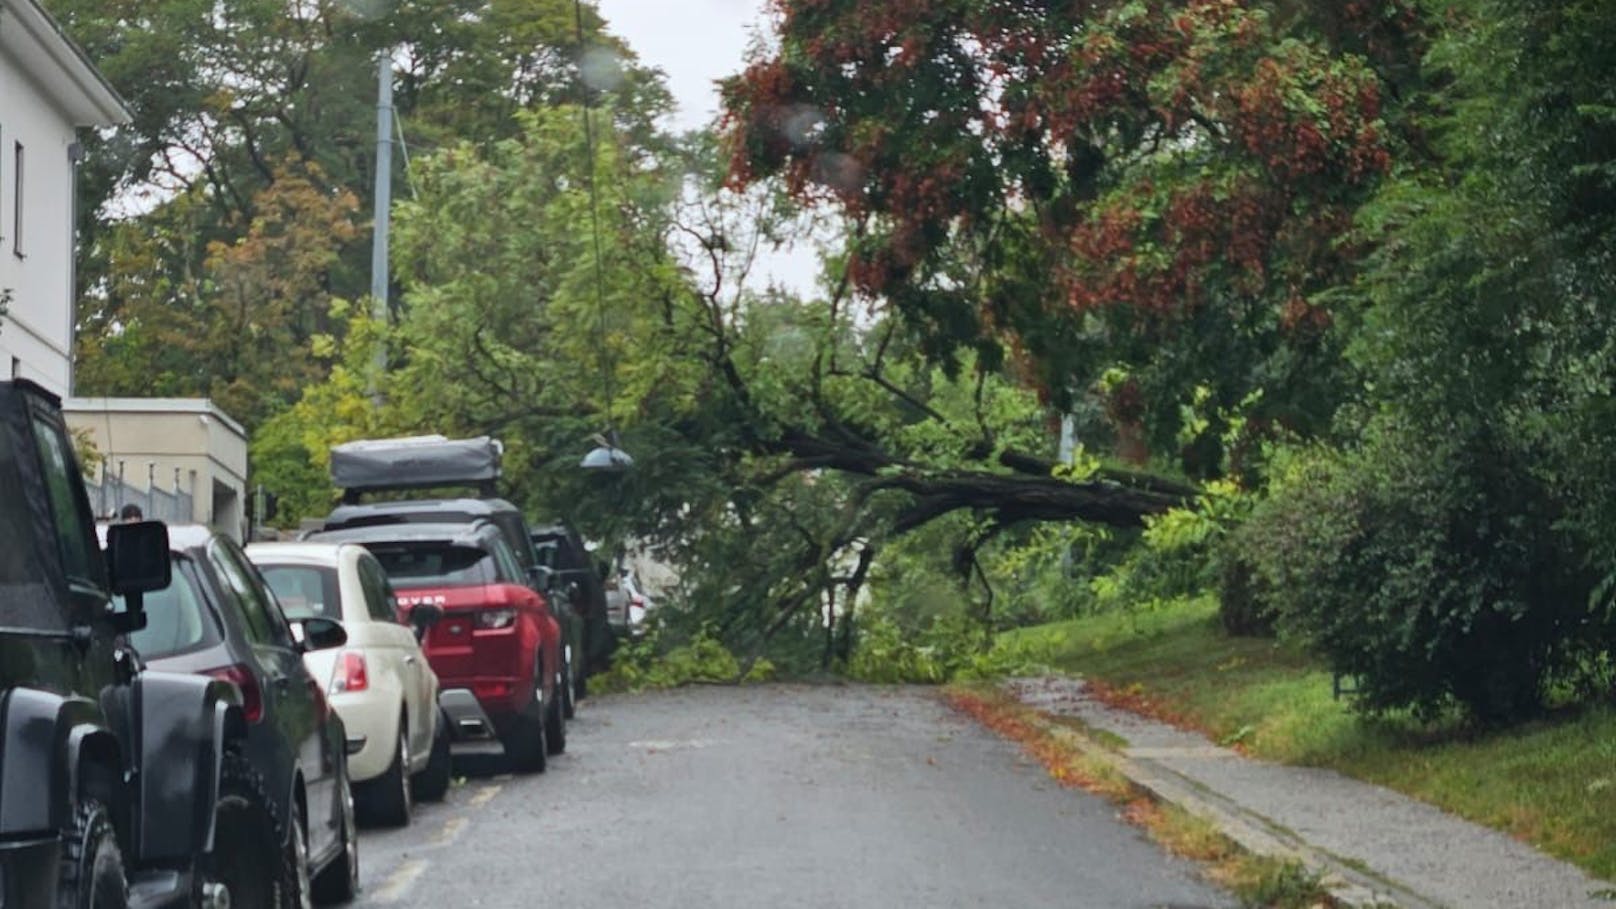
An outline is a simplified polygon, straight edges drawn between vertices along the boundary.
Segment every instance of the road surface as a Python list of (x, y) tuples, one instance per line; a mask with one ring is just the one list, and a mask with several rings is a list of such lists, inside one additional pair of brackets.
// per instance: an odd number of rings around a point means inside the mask
[(466, 774), (445, 804), (420, 806), (411, 828), (364, 831), (361, 843), (362, 893), (357, 906), (484, 907), (870, 907), (1076, 907), (1080, 909), (1223, 909), (1235, 901), (1200, 880), (1194, 865), (1168, 857), (1096, 797), (1060, 788), (1017, 749), (949, 710), (928, 690), (840, 686), (705, 688), (588, 701), (569, 727), (569, 750), (542, 775), (509, 777), (493, 758), (462, 760), (456, 772)]

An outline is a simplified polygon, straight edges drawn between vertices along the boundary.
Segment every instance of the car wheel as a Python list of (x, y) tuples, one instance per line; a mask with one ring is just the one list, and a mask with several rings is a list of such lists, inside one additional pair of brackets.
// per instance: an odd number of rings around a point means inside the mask
[(560, 691), (564, 718), (569, 720), (575, 718), (577, 693), (572, 654), (570, 646), (567, 651), (563, 681)]
[(294, 799), (289, 820), (291, 834), (283, 851), (283, 865), (279, 891), (278, 905), (284, 909), (313, 909), (307, 838), (300, 809)]
[(440, 715), (436, 732), (433, 738), (431, 755), (427, 766), (412, 779), (415, 798), (425, 801), (440, 801), (445, 797), (452, 782), (452, 762), (447, 718)]
[(342, 768), (339, 796), (342, 800), (341, 831), (343, 851), (313, 882), (313, 898), (322, 903), (349, 903), (357, 896), (359, 885), (358, 837), (355, 822), (354, 801), (346, 766)]
[(548, 745), (546, 733), (547, 719), (542, 686), (543, 670), (541, 665), (535, 675), (535, 694), (527, 709), (516, 717), (512, 728), (504, 741), (505, 751), (515, 770), (522, 773), (543, 773), (547, 768)]
[(128, 903), (127, 885), (121, 853), (107, 809), (95, 800), (86, 800), (77, 811), (63, 841), (64, 846), (57, 904), (64, 909), (123, 909)]
[(407, 769), (407, 754), (408, 730), (406, 724), (401, 720), (393, 759), (385, 773), (380, 777), (365, 784), (364, 803), (368, 820), (373, 823), (395, 827), (403, 827), (409, 825), (412, 809), (412, 795), (409, 775)]
[(214, 849), (200, 861), (204, 889), (219, 888), (225, 903), (234, 909), (282, 909), (285, 903), (275, 897), (283, 885), (284, 863), (270, 858), (282, 854), (279, 825), (261, 775), (238, 753), (231, 751), (225, 754), (221, 777), (220, 795), (215, 811)]
[(562, 698), (558, 692), (552, 698), (545, 714), (547, 750), (548, 755), (559, 755), (565, 752), (566, 743), (565, 719), (563, 715)]

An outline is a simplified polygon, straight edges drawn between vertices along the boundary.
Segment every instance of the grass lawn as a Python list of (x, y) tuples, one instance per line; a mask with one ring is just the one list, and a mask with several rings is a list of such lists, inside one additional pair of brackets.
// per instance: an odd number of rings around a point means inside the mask
[(1216, 624), (1214, 602), (1202, 598), (1133, 614), (1108, 614), (1010, 632), (1001, 637), (999, 647), (1106, 684), (1115, 697), (1176, 723), (1204, 730), (1215, 739), (1271, 760), (1328, 767), (1390, 787), (1513, 835), (1605, 879), (1616, 879), (1616, 709), (1590, 709), (1503, 731), (1477, 733), (1454, 722), (1423, 725), (1403, 716), (1371, 721), (1352, 714), (1347, 702), (1333, 699), (1331, 675), (1298, 651), (1271, 641), (1227, 637)]

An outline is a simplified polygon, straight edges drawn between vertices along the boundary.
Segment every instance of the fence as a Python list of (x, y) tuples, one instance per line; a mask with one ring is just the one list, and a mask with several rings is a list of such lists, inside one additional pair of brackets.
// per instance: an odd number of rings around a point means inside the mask
[(131, 503), (140, 507), (145, 518), (159, 520), (169, 523), (186, 524), (195, 522), (193, 497), (190, 493), (165, 491), (157, 488), (142, 489), (111, 475), (105, 475), (100, 480), (88, 479), (86, 486), (92, 508), (100, 519), (114, 519), (123, 506)]

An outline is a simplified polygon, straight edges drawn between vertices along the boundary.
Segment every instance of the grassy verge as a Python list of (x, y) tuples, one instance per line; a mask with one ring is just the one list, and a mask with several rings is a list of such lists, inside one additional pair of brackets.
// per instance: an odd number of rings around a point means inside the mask
[(1332, 696), (1331, 675), (1294, 649), (1270, 641), (1230, 638), (1215, 624), (1215, 603), (1196, 599), (1134, 615), (1110, 614), (1012, 632), (1000, 639), (1002, 649), (1091, 679), (1107, 699), (1210, 734), (1214, 739), (1271, 760), (1328, 767), (1392, 788), (1515, 836), (1607, 880), (1616, 877), (1616, 712), (1608, 708), (1586, 709), (1508, 730), (1479, 733), (1452, 721), (1424, 725), (1404, 716), (1366, 721)]
[(1300, 865), (1245, 853), (1208, 822), (1174, 806), (1158, 804), (1140, 792), (1108, 763), (1075, 746), (1070, 729), (1006, 696), (991, 686), (959, 686), (946, 689), (948, 703), (1019, 745), (1030, 756), (1038, 760), (1058, 783), (1102, 796), (1119, 806), (1121, 817), (1145, 830), (1159, 845), (1176, 855), (1201, 864), (1210, 878), (1233, 892), (1244, 906), (1265, 909), (1318, 909), (1332, 905), (1316, 878)]

